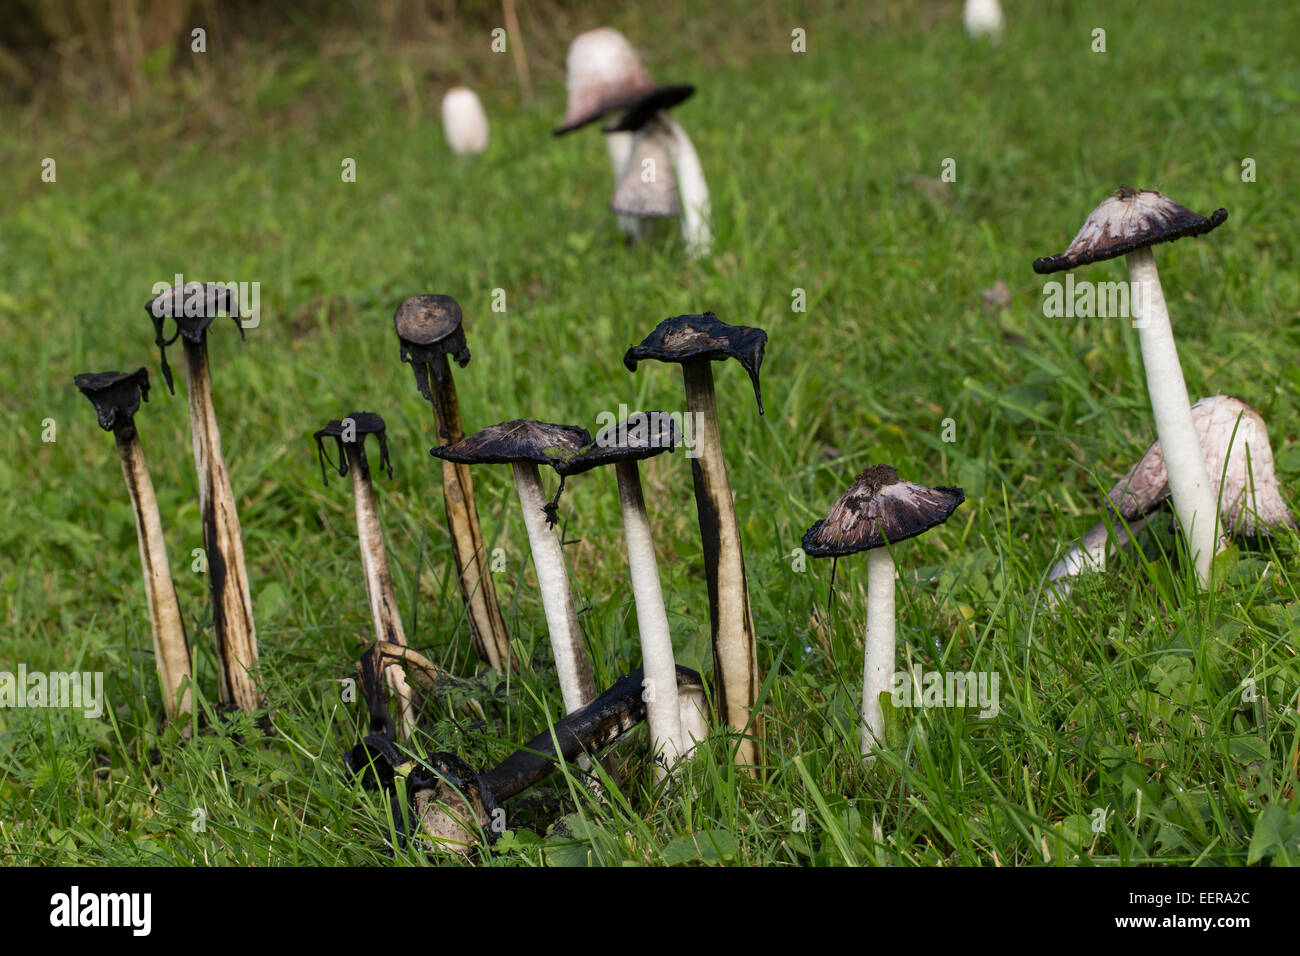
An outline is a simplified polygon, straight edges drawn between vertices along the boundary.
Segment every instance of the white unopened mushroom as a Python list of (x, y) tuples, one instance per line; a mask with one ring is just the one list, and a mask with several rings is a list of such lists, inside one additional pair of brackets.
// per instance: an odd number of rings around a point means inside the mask
[(1219, 209), (1208, 218), (1201, 217), (1155, 191), (1123, 188), (1095, 208), (1064, 254), (1035, 260), (1034, 271), (1046, 274), (1125, 255), (1135, 292), (1134, 325), (1138, 331), (1156, 429), (1167, 461), (1171, 497), (1202, 587), (1206, 585), (1218, 541), (1214, 496), (1193, 421), (1163, 292), (1151, 247), (1156, 244), (1208, 233), (1227, 219), (1227, 210)]
[[(1232, 535), (1252, 537), (1282, 526), (1297, 526), (1283, 499), (1275, 473), (1273, 454), (1264, 421), (1258, 411), (1242, 400), (1229, 396), (1213, 396), (1196, 402), (1191, 411), (1214, 498), (1218, 503), (1221, 523)], [(1107, 507), (1122, 520), (1113, 520), (1113, 534), (1104, 522), (1097, 523), (1049, 571), (1049, 603), (1054, 605), (1069, 594), (1069, 578), (1086, 571), (1104, 571), (1106, 562), (1172, 495), (1162, 444), (1158, 440), (1150, 446), (1139, 462), (1112, 488), (1107, 497)]]
[(966, 32), (971, 37), (977, 39), (987, 37), (996, 42), (1000, 38), (1003, 27), (1003, 14), (998, 0), (966, 0), (963, 12), (963, 20)]
[(449, 90), (444, 96), (441, 106), (442, 121), (447, 142), (456, 155), (479, 155), (485, 151), (489, 142), (489, 125), (486, 113), (478, 97), (471, 89), (461, 86)]

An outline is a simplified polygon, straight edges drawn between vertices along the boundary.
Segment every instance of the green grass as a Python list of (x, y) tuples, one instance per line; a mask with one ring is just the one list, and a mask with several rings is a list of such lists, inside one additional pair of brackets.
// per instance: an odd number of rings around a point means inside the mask
[[(371, 634), (346, 482), (322, 488), (310, 432), (355, 409), (386, 417), (396, 477), (377, 481), (399, 599), (412, 643), (460, 678), (449, 696), (426, 701), (419, 744), (487, 768), (563, 713), (508, 468), (475, 471), (483, 529), (508, 560), (496, 583), (513, 640), (532, 668), (504, 683), (476, 672), (445, 530), (431, 416), (399, 359), (390, 316), (406, 295), (444, 291), (462, 302), (473, 362), (456, 377), (470, 428), (522, 416), (592, 426), (602, 410), (682, 407), (680, 374), (652, 363), (629, 375), (620, 356), (665, 316), (702, 310), (769, 331), (762, 418), (738, 366), (716, 367), (727, 457), (742, 525), (765, 688), (767, 777), (753, 781), (731, 767), (725, 734), (710, 738), (674, 795), (654, 791), (641, 730), (616, 748), (626, 781), (600, 799), (562, 773), (538, 796), (509, 804), (511, 834), (478, 864), (729, 862), (751, 864), (1291, 863), (1300, 858), (1297, 536), (1286, 532), (1223, 556), (1215, 590), (1197, 595), (1165, 522), (1078, 591), (1064, 614), (1045, 609), (1043, 578), (1062, 547), (1097, 520), (1097, 499), (1154, 438), (1136, 335), (1122, 319), (1045, 319), (1033, 258), (1061, 251), (1091, 208), (1120, 183), (1160, 189), (1197, 212), (1229, 208), (1224, 228), (1157, 250), (1190, 394), (1238, 394), (1264, 413), (1289, 501), (1300, 499), (1300, 278), (1297, 10), (1286, 6), (1191, 3), (1015, 6), (1000, 49), (968, 42), (955, 4), (754, 11), (739, 3), (704, 16), (650, 4), (610, 19), (646, 51), (657, 79), (696, 81), (700, 93), (677, 114), (696, 142), (714, 198), (716, 254), (688, 264), (673, 227), (643, 247), (623, 248), (608, 210), (609, 166), (594, 130), (556, 141), (548, 133), (564, 107), (559, 58), (533, 51), (538, 99), (520, 104), (509, 60), (466, 38), (462, 58), (493, 119), (491, 150), (478, 161), (454, 162), (441, 139), (434, 88), (403, 93), (404, 55), (380, 56), (356, 43), (326, 54), (270, 48), (228, 64), (229, 78), (185, 76), (124, 117), (72, 103), (53, 115), (15, 116), (0, 150), (0, 314), (5, 340), (0, 366), (0, 669), (103, 670), (111, 709), (98, 721), (57, 710), (0, 710), (0, 861), (36, 864), (358, 864), (383, 862), (390, 811), (346, 779), (341, 762), (365, 719), (338, 691)], [(173, 275), (262, 282), (262, 322), (242, 346), (229, 326), (211, 336), (217, 407), (244, 532), (273, 731), (210, 713), (216, 673), (205, 581), (188, 556), (202, 544), (184, 393), (166, 394), (143, 303)], [(829, 565), (795, 571), (791, 550), (865, 465), (885, 461), (918, 482), (964, 486), (968, 501), (946, 525), (897, 549), (900, 666), (998, 673), (1001, 712), (986, 720), (965, 709), (917, 708), (897, 714), (898, 740), (874, 768), (857, 757), (866, 560), (842, 560), (828, 617)], [(70, 381), (76, 372), (149, 365), (156, 389), (137, 419), (158, 494), (205, 710), (194, 741), (163, 728), (131, 514), (112, 443)], [(560, 510), (585, 634), (601, 687), (640, 662), (613, 477), (599, 471), (570, 481)], [(708, 669), (708, 612), (689, 470), (682, 456), (663, 456), (642, 469), (680, 663)], [(957, 162), (948, 198), (930, 198), (911, 177), (938, 178), (945, 157)], [(985, 312), (979, 292), (1003, 278), (1012, 291), (1009, 308)], [(455, 706), (472, 695), (487, 720), (467, 720)], [(808, 54), (788, 51), (793, 27), (807, 29)], [(1120, 261), (1079, 278), (1125, 279)], [(57, 184), (39, 182), (44, 156), (57, 159)], [(1107, 29), (1107, 53), (1090, 52), (1093, 28)], [(340, 182), (343, 158), (357, 160), (357, 183)], [(1242, 158), (1256, 159), (1257, 181), (1241, 182)], [(792, 289), (806, 290), (807, 312), (791, 312)], [(449, 862), (408, 849), (401, 863)]]

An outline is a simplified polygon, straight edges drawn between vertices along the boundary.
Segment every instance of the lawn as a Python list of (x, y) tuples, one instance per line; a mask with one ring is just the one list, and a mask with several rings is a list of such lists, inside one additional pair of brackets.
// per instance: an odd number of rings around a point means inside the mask
[[(529, 48), (537, 94), (524, 100), (511, 62), (472, 17), (439, 41), (379, 46), (337, 30), (318, 45), (249, 43), (160, 77), (130, 110), (90, 100), (4, 110), (0, 160), (0, 408), (0, 669), (103, 671), (108, 707), (99, 720), (58, 709), (0, 709), (0, 862), (29, 864), (448, 865), (452, 858), (391, 847), (391, 809), (347, 778), (342, 758), (364, 731), (365, 711), (339, 692), (372, 637), (347, 481), (322, 484), (311, 432), (356, 409), (385, 417), (395, 475), (375, 481), (408, 639), (457, 679), (423, 706), (418, 743), (487, 769), (564, 713), (509, 468), (475, 469), (483, 532), (506, 558), (495, 584), (524, 671), (506, 680), (474, 660), (445, 525), (432, 415), (398, 356), (391, 315), (406, 296), (437, 291), (460, 300), (473, 362), (455, 374), (467, 429), (521, 417), (593, 427), (605, 411), (682, 407), (680, 373), (652, 362), (630, 375), (621, 356), (667, 316), (704, 311), (767, 331), (762, 417), (736, 363), (715, 365), (725, 447), (746, 553), (763, 684), (764, 774), (754, 779), (733, 767), (727, 734), (713, 734), (669, 793), (655, 787), (642, 728), (613, 749), (623, 781), (594, 792), (566, 771), (508, 806), (508, 833), (472, 865), (729, 863), (753, 865), (1278, 864), (1300, 861), (1298, 536), (1241, 542), (1216, 562), (1214, 587), (1201, 593), (1165, 519), (1103, 574), (1083, 578), (1063, 611), (1046, 607), (1045, 574), (1066, 546), (1099, 518), (1099, 498), (1155, 438), (1137, 334), (1123, 318), (1046, 318), (1034, 258), (1061, 252), (1091, 209), (1120, 184), (1158, 189), (1200, 214), (1227, 207), (1223, 228), (1156, 249), (1190, 396), (1237, 394), (1264, 414), (1287, 500), (1300, 502), (1300, 229), (1295, 184), (1300, 181), (1300, 7), (1186, 2), (1007, 5), (1008, 33), (996, 49), (965, 37), (958, 3), (763, 5), (730, 1), (706, 6), (639, 3), (601, 19), (577, 11)], [(261, 321), (243, 344), (229, 322), (210, 336), (216, 403), (243, 528), (270, 718), (219, 714), (208, 583), (190, 564), (202, 541), (183, 379), (167, 394), (143, 304), (173, 274), (261, 283)], [(695, 82), (698, 94), (675, 112), (697, 145), (714, 200), (715, 254), (689, 263), (674, 223), (627, 248), (608, 209), (610, 169), (596, 130), (551, 138), (564, 107), (563, 50), (573, 33), (606, 22), (626, 32), (659, 82)], [(799, 539), (867, 465), (884, 462), (920, 484), (962, 486), (968, 500), (944, 526), (898, 547), (899, 668), (998, 675), (996, 715), (956, 706), (899, 710), (890, 747), (873, 765), (858, 756), (866, 556), (830, 563), (798, 556)], [(111, 440), (71, 381), (74, 373), (148, 366), (155, 387), (138, 417), (194, 654), (201, 715), (192, 741), (163, 723), (131, 510)], [(641, 664), (615, 482), (601, 470), (569, 480), (560, 507), (566, 554), (599, 687)], [(641, 468), (679, 663), (711, 673), (708, 604), (688, 461), (666, 454)], [(456, 80), (476, 87), (493, 122), (490, 150), (475, 161), (451, 156), (436, 117), (442, 90)], [(1125, 280), (1120, 260), (1092, 266), (1080, 279)], [(1003, 280), (1010, 304), (987, 307), (981, 293)], [(806, 31), (806, 53), (791, 52), (793, 29)]]

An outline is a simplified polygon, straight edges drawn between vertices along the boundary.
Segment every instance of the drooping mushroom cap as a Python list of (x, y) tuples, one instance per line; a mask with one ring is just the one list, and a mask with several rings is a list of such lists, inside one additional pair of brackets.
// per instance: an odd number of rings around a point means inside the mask
[(561, 135), (581, 127), (615, 110), (630, 106), (654, 91), (655, 87), (633, 47), (621, 33), (611, 28), (599, 28), (578, 35), (572, 42), (566, 59), (568, 99), (565, 116), (555, 134)]
[[(173, 286), (154, 296), (144, 305), (155, 329), (155, 344), (159, 346), (162, 371), (170, 392), (174, 393), (174, 385), (165, 350), (181, 336), (194, 344), (202, 344), (208, 327), (224, 312), (236, 323), (242, 340), (245, 336), (240, 318), (237, 286), (225, 283), (201, 283), (196, 281), (186, 283), (182, 286)], [(168, 339), (164, 333), (165, 322), (169, 317), (176, 322), (176, 333)]]
[(609, 133), (641, 130), (659, 111), (673, 108), (693, 96), (696, 88), (690, 84), (671, 84), (656, 88), (632, 104), (618, 120), (604, 127), (602, 132)]
[[(1197, 401), (1191, 409), (1214, 494), (1219, 501), (1222, 480), (1220, 511), (1224, 526), (1234, 534), (1253, 536), (1283, 525), (1297, 527), (1282, 498), (1265, 423), (1258, 411), (1240, 399), (1228, 396), (1214, 396)], [(1171, 495), (1161, 444), (1157, 439), (1135, 466), (1108, 492), (1109, 505), (1128, 522), (1158, 510)]]
[(114, 371), (97, 373), (83, 373), (74, 377), (74, 383), (95, 406), (100, 427), (107, 431), (112, 431), (126, 441), (135, 435), (133, 420), (142, 400), (148, 401), (149, 384), (147, 368), (141, 367), (134, 372), (127, 373)]
[[(642, 218), (660, 218), (675, 217), (680, 214), (680, 203), (668, 145), (660, 129), (650, 128), (638, 133), (626, 166), (610, 203), (611, 210), (617, 213)], [(647, 166), (645, 160), (651, 160), (652, 164)]]
[(467, 464), (532, 462), (553, 465), (576, 454), (592, 443), (592, 437), (585, 428), (547, 423), (530, 420), (514, 420), (490, 426), (468, 436), (456, 443), (432, 448), (430, 454), (441, 459)]
[(486, 151), (489, 139), (489, 126), (487, 117), (481, 102), (475, 93), (469, 87), (459, 86), (446, 91), (441, 104), (441, 113), (444, 133), (450, 148), (456, 155), (476, 155)]
[(479, 774), (460, 758), (449, 752), (430, 753), (407, 779), (406, 783), (415, 817), (436, 848), (466, 854), (477, 844), (479, 832), (484, 833), (491, 844), (498, 835), (490, 826), (497, 804), (491, 791), (481, 783)]
[(1036, 259), (1032, 266), (1038, 274), (1047, 274), (1121, 256), (1143, 247), (1208, 233), (1223, 223), (1228, 215), (1226, 209), (1219, 208), (1208, 219), (1194, 213), (1156, 191), (1122, 187), (1094, 209), (1064, 254)]
[(674, 449), (681, 441), (681, 429), (669, 413), (659, 410), (633, 413), (623, 420), (607, 427), (597, 434), (592, 444), (575, 456), (556, 462), (556, 470), (563, 476), (576, 475), (601, 466), (628, 461), (639, 461)]
[(394, 315), (394, 324), (401, 346), (401, 358), (403, 362), (413, 363), (443, 354), (449, 354), (463, 369), (471, 359), (464, 334), (462, 310), (456, 300), (450, 296), (438, 294), (426, 294), (410, 297), (403, 301)]
[(390, 479), (393, 475), (386, 439), (386, 424), (379, 414), (367, 412), (355, 412), (341, 420), (332, 420), (324, 427), (314, 433), (324, 483), (328, 485), (325, 465), (329, 458), (324, 449), (324, 438), (329, 437), (335, 438), (339, 459), (336, 468), (340, 476), (347, 475), (349, 467), (347, 450), (356, 447), (362, 476), (368, 478), (370, 473), (364, 445), (367, 436), (373, 434), (378, 437), (381, 452), (380, 469), (387, 471)]
[(917, 536), (946, 521), (965, 499), (963, 490), (955, 487), (930, 488), (900, 479), (892, 465), (875, 465), (860, 474), (853, 485), (831, 508), (826, 518), (815, 523), (803, 536), (802, 549), (811, 557), (838, 557), (891, 544)]
[(624, 364), (631, 371), (635, 371), (639, 361), (650, 359), (673, 363), (722, 360), (733, 358), (740, 362), (751, 378), (760, 415), (764, 413), (759, 376), (767, 338), (766, 331), (756, 328), (730, 325), (719, 320), (713, 312), (707, 312), (699, 315), (688, 314), (666, 319), (639, 344), (628, 349), (624, 357)]

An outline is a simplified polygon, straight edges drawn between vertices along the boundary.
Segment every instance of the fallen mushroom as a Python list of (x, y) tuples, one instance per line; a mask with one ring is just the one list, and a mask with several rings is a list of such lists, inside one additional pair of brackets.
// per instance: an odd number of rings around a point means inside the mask
[[(420, 762), (401, 753), (382, 729), (373, 732), (351, 750), (345, 760), (352, 775), (359, 775), (366, 789), (383, 789), (395, 798), (397, 778), (403, 778), (412, 816), (431, 840), (432, 848), (468, 855), (482, 835), (490, 845), (507, 828), (502, 803), (547, 777), (560, 762), (584, 764), (580, 757), (593, 758), (645, 720), (646, 706), (642, 696), (643, 672), (638, 669), (622, 677), (611, 689), (581, 709), (564, 717), (489, 771), (480, 774), (453, 753), (432, 753)], [(678, 666), (675, 679), (683, 699), (704, 688), (698, 673)], [(399, 824), (399, 839), (403, 841), (407, 826), (404, 819)]]
[[(170, 569), (157, 501), (134, 420), (142, 400), (148, 401), (149, 382), (147, 370), (142, 367), (133, 373), (111, 372), (78, 374), (74, 379), (76, 385), (95, 407), (100, 427), (113, 432), (133, 508), (157, 669), (166, 716), (170, 720), (193, 713), (191, 660), (186, 631)], [(182, 732), (186, 736), (192, 736), (192, 724), (187, 722)]]
[[(641, 62), (639, 56), (624, 36), (613, 28), (599, 28), (579, 34), (572, 42), (566, 58), (567, 91), (568, 95), (565, 115), (555, 135), (564, 135), (591, 123), (615, 111), (634, 108), (639, 104), (685, 89), (688, 96), (690, 87), (656, 87)], [(611, 163), (616, 192), (632, 167), (635, 137), (632, 131), (606, 133), (605, 141)], [(619, 228), (633, 239), (641, 236), (640, 214), (619, 213)], [(640, 156), (636, 160), (636, 169), (640, 169)]]
[(885, 742), (885, 720), (879, 697), (892, 690), (895, 667), (895, 566), (890, 549), (899, 542), (917, 536), (946, 521), (965, 498), (963, 489), (952, 487), (928, 488), (899, 478), (894, 467), (876, 464), (858, 476), (853, 486), (832, 506), (826, 518), (815, 523), (803, 536), (802, 548), (809, 557), (839, 557), (868, 550), (868, 586), (861, 730), (861, 754), (866, 755)]
[[(610, 206), (620, 214), (646, 216), (674, 214), (658, 210), (672, 208), (662, 199), (665, 188), (671, 188), (676, 195), (676, 209), (680, 211), (682, 234), (689, 258), (697, 258), (709, 254), (712, 244), (710, 196), (700, 160), (691, 140), (679, 123), (668, 113), (668, 108), (684, 100), (695, 91), (691, 86), (663, 87), (633, 107), (617, 122), (605, 128), (606, 135), (619, 135), (631, 131), (637, 131), (628, 163)], [(656, 160), (654, 179), (647, 182), (644, 176), (644, 160), (665, 154), (671, 163), (673, 178), (669, 183), (659, 183), (659, 164)]]
[[(386, 439), (386, 424), (380, 415), (366, 412), (355, 412), (341, 420), (332, 420), (314, 434), (324, 483), (328, 486), (324, 438), (335, 438), (338, 452), (337, 472), (341, 476), (351, 475), (356, 521), (368, 602), (370, 606), (376, 641), (404, 646), (407, 642), (397, 605), (389, 562), (364, 445), (366, 437), (372, 434), (377, 437), (380, 449), (380, 470), (392, 475)], [(416, 727), (414, 696), (402, 670), (388, 667), (386, 674), (390, 687), (398, 698), (403, 737), (409, 737)]]
[(735, 760), (752, 768), (757, 766), (757, 740), (761, 738), (762, 724), (754, 709), (760, 681), (754, 628), (749, 599), (741, 538), (721, 443), (711, 362), (734, 357), (751, 377), (760, 416), (763, 412), (759, 373), (767, 338), (764, 330), (722, 323), (712, 311), (699, 315), (684, 315), (666, 319), (638, 345), (627, 350), (623, 363), (632, 372), (642, 359), (681, 364), (688, 408), (693, 429), (692, 470), (708, 587), (715, 672), (715, 693), (719, 717), (738, 732), (750, 734), (740, 740)]
[(538, 464), (550, 464), (571, 456), (592, 443), (591, 436), (585, 429), (526, 420), (515, 420), (490, 426), (454, 443), (432, 448), (430, 454), (443, 460), (468, 465), (491, 463), (512, 465), (518, 497), (529, 539), (566, 712), (578, 711), (596, 696), (591, 664), (578, 623), (559, 538), (550, 524), (554, 506), (548, 505), (541, 485)]
[(1195, 564), (1198, 581), (1203, 588), (1209, 581), (1210, 566), (1219, 542), (1212, 488), (1193, 423), (1185, 382), (1173, 337), (1167, 307), (1151, 247), (1156, 244), (1208, 233), (1227, 219), (1226, 209), (1217, 210), (1207, 219), (1189, 211), (1158, 192), (1123, 188), (1095, 208), (1064, 254), (1037, 259), (1032, 265), (1038, 274), (1047, 274), (1125, 255), (1131, 280), (1136, 286), (1139, 337), (1156, 428), (1169, 465), (1170, 488), (1175, 511)]
[[(1213, 396), (1196, 402), (1190, 409), (1222, 525), (1234, 536), (1254, 537), (1282, 526), (1297, 527), (1282, 497), (1265, 423), (1258, 411), (1243, 401), (1230, 396)], [(1113, 534), (1105, 521), (1096, 523), (1049, 571), (1049, 602), (1054, 605), (1069, 594), (1068, 578), (1090, 570), (1103, 571), (1109, 558), (1170, 499), (1171, 493), (1161, 442), (1157, 439), (1138, 462), (1108, 493), (1106, 505), (1115, 517)]]
[(486, 150), (489, 140), (489, 126), (487, 116), (477, 95), (469, 88), (461, 86), (450, 89), (444, 96), (441, 105), (442, 122), (446, 139), (453, 152), (458, 155), (479, 155)]
[(667, 412), (640, 412), (599, 432), (590, 448), (555, 465), (561, 476), (573, 476), (604, 465), (614, 464), (624, 527), (629, 571), (632, 582), (647, 690), (647, 719), (658, 775), (661, 780), (677, 760), (691, 749), (691, 741), (682, 734), (679, 696), (663, 691), (675, 686), (676, 664), (637, 461), (671, 450), (680, 442), (680, 431)]
[[(434, 408), (439, 444), (452, 444), (465, 438), (449, 355), (464, 369), (471, 359), (465, 338), (461, 310), (455, 299), (445, 295), (420, 295), (406, 299), (395, 313), (394, 323), (400, 344), (400, 359), (412, 366), (418, 391)], [(442, 481), (445, 509), (462, 596), (466, 606), (472, 641), (480, 659), (499, 672), (516, 667), (510, 655), (509, 636), (500, 611), (475, 504), (471, 471), (467, 465), (446, 460), (442, 464)]]
[[(163, 372), (170, 391), (175, 391), (165, 349), (180, 337), (186, 359), (189, 407), (215, 636), (217, 640), (222, 701), (245, 711), (257, 709), (262, 699), (252, 674), (259, 657), (239, 519), (222, 448), (213, 400), (206, 331), (221, 312), (227, 312), (243, 334), (236, 301), (224, 285), (192, 282), (165, 290), (145, 304), (153, 324)], [(170, 339), (164, 337), (165, 319), (174, 318), (177, 331)]]

